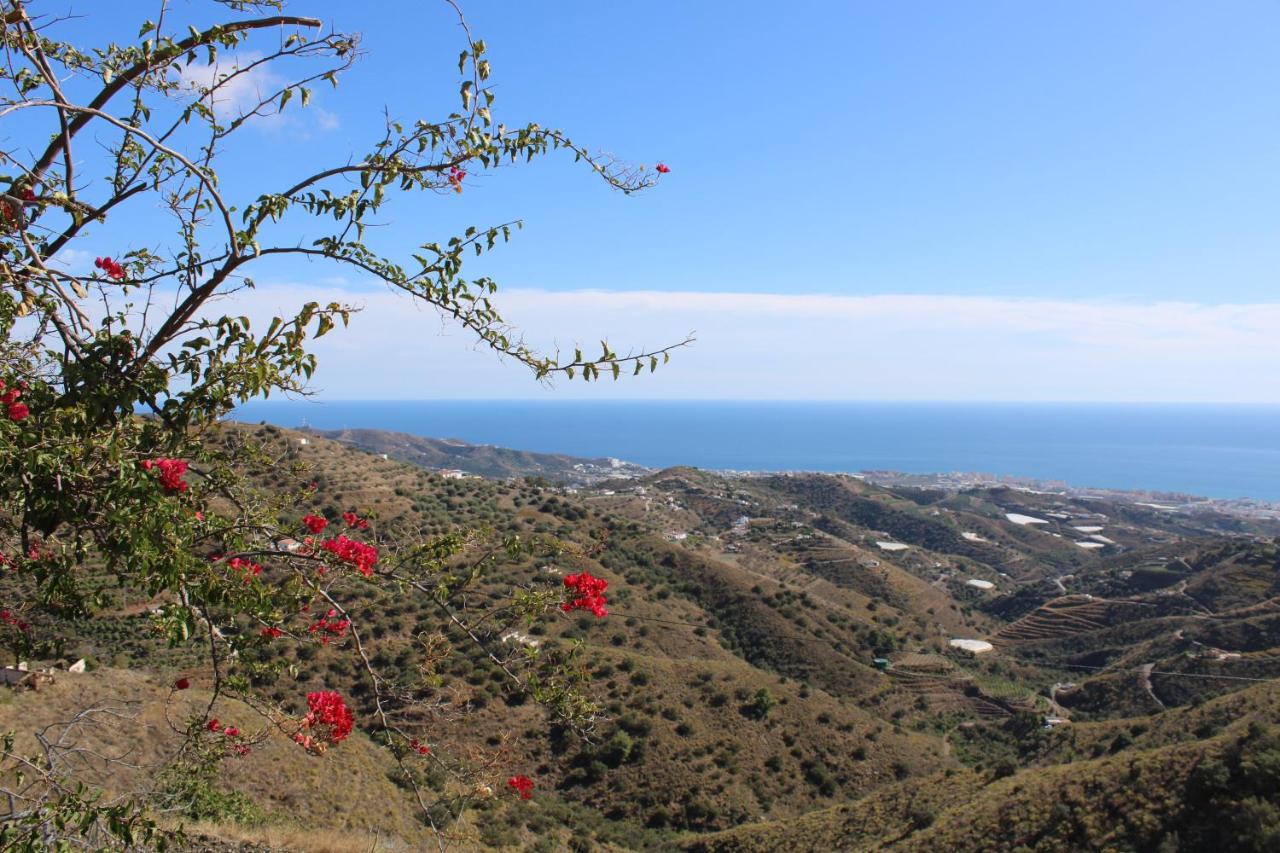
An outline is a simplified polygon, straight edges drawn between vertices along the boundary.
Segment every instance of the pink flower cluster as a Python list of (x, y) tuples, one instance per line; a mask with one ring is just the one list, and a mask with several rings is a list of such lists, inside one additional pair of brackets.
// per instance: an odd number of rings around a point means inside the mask
[(466, 176), (466, 172), (460, 169), (456, 166), (450, 166), (448, 177), (448, 181), (453, 188), (455, 192), (460, 194), (462, 191), (462, 183)]
[(373, 575), (373, 566), (377, 563), (378, 553), (376, 548), (370, 545), (350, 539), (341, 534), (334, 538), (328, 539), (320, 544), (323, 549), (331, 553), (341, 561), (352, 564), (359, 572), (367, 577)]
[(155, 460), (142, 460), (141, 467), (147, 471), (157, 470), (161, 485), (167, 490), (165, 491), (182, 493), (188, 491), (189, 485), (181, 479), (188, 469), (187, 462), (177, 459), (160, 458)]
[(350, 627), (351, 620), (343, 618), (336, 618), (340, 615), (336, 609), (330, 609), (325, 616), (319, 618), (309, 626), (309, 632), (313, 634), (319, 634), (323, 645), (328, 645), (331, 637), (342, 637)]
[(309, 750), (322, 751), (329, 744), (337, 744), (348, 737), (354, 727), (354, 717), (337, 691), (318, 691), (307, 694), (309, 711), (302, 720), (302, 728), (312, 733), (304, 734), (302, 730), (295, 733), (294, 740)]
[(126, 272), (123, 266), (109, 257), (95, 258), (95, 267), (103, 271), (110, 279), (118, 281), (122, 280), (126, 277)]
[(608, 612), (605, 606), (607, 602), (604, 593), (608, 586), (608, 581), (592, 576), (588, 571), (577, 574), (566, 575), (563, 580), (564, 586), (571, 591), (573, 598), (561, 605), (561, 609), (567, 613), (578, 609), (591, 611), (598, 619), (606, 616)]
[(16, 422), (26, 419), (29, 415), (29, 409), (27, 405), (18, 401), (24, 388), (20, 382), (17, 387), (6, 389), (6, 383), (0, 379), (0, 391), (4, 392), (0, 397), (0, 405), (4, 405), (8, 417)]
[(241, 756), (247, 755), (250, 751), (250, 747), (239, 740), (242, 732), (235, 726), (223, 726), (217, 718), (211, 718), (206, 725), (207, 730), (215, 735), (220, 734), (233, 743), (228, 744), (232, 751)]
[(255, 578), (261, 574), (263, 568), (260, 564), (245, 560), (239, 557), (232, 557), (227, 564), (231, 570), (241, 575), (243, 583), (247, 585)]
[(534, 785), (533, 781), (525, 775), (516, 775), (511, 777), (507, 781), (507, 785), (515, 791), (521, 798), (526, 800), (531, 799)]
[(10, 612), (8, 609), (0, 610), (0, 623), (11, 625), (25, 633), (30, 631), (30, 624)]

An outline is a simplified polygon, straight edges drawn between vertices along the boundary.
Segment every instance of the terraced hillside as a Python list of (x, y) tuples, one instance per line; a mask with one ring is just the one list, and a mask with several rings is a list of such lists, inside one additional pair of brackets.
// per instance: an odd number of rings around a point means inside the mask
[(1140, 608), (1150, 606), (1143, 602), (1105, 600), (1086, 593), (1059, 597), (1047, 602), (1031, 613), (1001, 628), (994, 636), (995, 640), (1004, 644), (1013, 644), (1061, 638), (1102, 630), (1111, 625), (1150, 615), (1138, 612)]
[[(1243, 706), (1253, 712), (1229, 721), (1206, 724), (1204, 713), (1172, 712), (1158, 735), (1141, 722), (1119, 730), (1099, 724), (1077, 726), (1058, 746), (1060, 763), (1039, 762), (1020, 770), (1011, 762), (994, 772), (944, 771), (927, 778), (905, 782), (846, 805), (813, 813), (792, 821), (755, 825), (685, 841), (685, 849), (702, 853), (760, 853), (777, 850), (932, 851), (1040, 850), (1199, 850), (1268, 851), (1278, 840), (1275, 763), (1280, 757), (1280, 729), (1259, 721), (1257, 711), (1280, 699), (1273, 685), (1249, 689), (1248, 703), (1218, 701), (1205, 709), (1225, 721)], [(1079, 746), (1101, 739), (1102, 750), (1078, 756)]]

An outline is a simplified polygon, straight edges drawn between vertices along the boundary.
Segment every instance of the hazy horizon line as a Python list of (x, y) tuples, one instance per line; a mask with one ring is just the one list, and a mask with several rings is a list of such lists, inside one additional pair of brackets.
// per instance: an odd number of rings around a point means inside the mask
[(812, 398), (644, 398), (610, 399), (515, 397), (363, 398), (350, 397), (321, 399), (308, 397), (297, 397), (288, 399), (257, 399), (240, 406), (285, 403), (295, 404), (306, 403), (320, 405), (336, 403), (532, 403), (591, 405), (696, 404), (741, 403), (746, 404), (865, 405), (985, 405), (1046, 406), (1080, 405), (1089, 406), (1214, 406), (1252, 408), (1280, 408), (1280, 401), (1270, 402), (1219, 400), (1109, 400), (1063, 399), (1038, 400), (992, 399), (965, 400), (955, 399), (917, 399), (867, 398), (834, 399)]

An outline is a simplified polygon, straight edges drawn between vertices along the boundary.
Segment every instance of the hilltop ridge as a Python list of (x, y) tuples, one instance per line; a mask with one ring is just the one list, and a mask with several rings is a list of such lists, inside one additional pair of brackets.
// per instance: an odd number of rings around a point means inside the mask
[(582, 485), (620, 477), (630, 478), (650, 473), (653, 469), (614, 458), (589, 458), (560, 454), (515, 450), (489, 445), (478, 445), (455, 439), (432, 438), (375, 429), (346, 428), (338, 430), (300, 430), (373, 453), (385, 454), (390, 458), (427, 468), (459, 471), (478, 476), (501, 479), (512, 477), (539, 476), (558, 483)]

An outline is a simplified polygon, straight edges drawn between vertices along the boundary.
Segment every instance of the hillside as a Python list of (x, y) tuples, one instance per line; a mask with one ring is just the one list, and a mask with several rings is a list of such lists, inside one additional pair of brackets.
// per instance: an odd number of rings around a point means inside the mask
[[(479, 650), (461, 645), (430, 694), (446, 706), (473, 711), (467, 730), (441, 729), (440, 749), (483, 750), (515, 733), (501, 748), (509, 765), (531, 768), (540, 785), (535, 800), (491, 800), (462, 829), (461, 849), (563, 849), (570, 841), (617, 850), (923, 849), (1191, 849), (1214, 832), (1254, 833), (1244, 816), (1213, 830), (1194, 816), (1205, 803), (1270, 824), (1280, 780), (1254, 767), (1273, 755), (1274, 680), (1280, 677), (1280, 547), (1257, 531), (1224, 529), (1223, 522), (999, 488), (947, 493), (875, 486), (853, 477), (809, 475), (728, 478), (684, 467), (576, 488), (549, 487), (544, 479), (454, 479), (325, 437), (260, 426), (228, 425), (224, 437), (259, 441), (274, 457), (303, 464), (319, 510), (332, 517), (349, 508), (376, 519), (377, 536), (392, 542), (400, 531), (444, 533), (459, 525), (527, 535), (549, 534), (583, 547), (575, 565), (610, 581), (610, 617), (558, 618), (531, 636), (549, 651), (580, 640), (605, 717), (592, 744), (549, 730), (534, 703), (505, 702), (492, 666)], [(147, 597), (128, 589), (108, 591), (109, 605), (92, 620), (50, 622), (64, 635), (64, 655), (88, 657), (93, 700), (135, 702), (193, 666), (195, 652), (146, 639)], [(423, 830), (382, 752), (364, 739), (343, 745), (351, 796), (327, 808), (326, 831), (377, 835), (388, 849), (417, 847)], [(285, 831), (311, 810), (308, 756), (264, 749), (230, 771), (226, 783), (263, 804), (265, 824), (206, 828), (227, 838), (256, 838), (286, 849), (323, 849)], [(344, 602), (369, 628), (369, 655), (405, 668), (417, 665), (417, 635), (439, 629), (437, 610), (412, 595), (369, 593)], [(308, 689), (342, 687), (369, 721), (371, 694), (348, 648), (314, 643), (292, 655), (258, 685), (286, 705)], [(30, 731), (37, 694), (48, 712), (79, 696), (63, 675), (52, 692), (7, 697), (0, 724)], [(498, 565), (476, 597), (509, 584), (553, 583), (558, 568), (515, 559)], [(260, 762), (288, 761), (289, 787), (264, 783)], [(294, 476), (278, 465), (259, 479), (263, 489), (286, 489)], [(1194, 775), (1210, 759), (1225, 768), (1227, 783)], [(951, 645), (957, 638), (991, 644), (977, 655)], [(1139, 777), (1148, 800), (1125, 799)]]
[[(1020, 771), (1007, 768), (995, 773), (945, 772), (888, 789), (851, 804), (813, 813), (793, 821), (749, 826), (688, 841), (684, 849), (701, 853), (742, 853), (785, 849), (801, 851), (843, 850), (954, 851), (1016, 850), (1067, 851), (1087, 849), (1272, 851), (1280, 837), (1280, 827), (1275, 823), (1276, 762), (1280, 760), (1280, 728), (1238, 718), (1208, 726), (1201, 715), (1173, 711), (1164, 731), (1152, 737), (1144, 724), (1132, 722), (1126, 727), (1080, 726), (1071, 741), (1101, 739), (1105, 748), (1084, 759), (1059, 756), (1060, 763), (1039, 764)], [(1279, 698), (1273, 685), (1252, 691), (1254, 713), (1263, 713)], [(1114, 746), (1122, 735), (1129, 743), (1121, 749)]]
[(476, 476), (499, 479), (530, 476), (540, 477), (556, 484), (587, 485), (618, 477), (632, 477), (650, 473), (651, 469), (618, 459), (577, 457), (563, 454), (539, 453), (470, 443), (455, 439), (439, 439), (374, 429), (343, 429), (326, 431), (304, 430), (309, 433), (365, 451), (430, 469), (461, 471)]
[[(331, 849), (368, 849), (377, 836), (394, 836), (414, 845), (427, 844), (429, 836), (412, 815), (407, 797), (387, 776), (394, 765), (387, 753), (360, 733), (342, 745), (341, 760), (331, 761), (302, 752), (281, 733), (266, 729), (266, 738), (245, 757), (225, 764), (219, 783), (246, 795), (266, 813), (278, 817), (269, 828), (259, 826), (242, 830), (243, 835), (284, 841), (308, 838)], [(25, 752), (35, 747), (34, 733), (45, 732), (51, 740), (63, 740), (92, 755), (127, 755), (127, 762), (82, 761), (78, 767), (79, 779), (105, 788), (108, 795), (120, 794), (155, 783), (156, 775), (178, 747), (179, 739), (168, 724), (198, 710), (210, 695), (198, 685), (185, 694), (171, 696), (168, 679), (136, 671), (104, 668), (81, 674), (63, 674), (37, 691), (0, 693), (0, 729), (19, 732), (17, 746)], [(220, 718), (254, 733), (263, 729), (262, 719), (250, 708), (229, 703), (219, 707)], [(86, 707), (99, 712), (82, 725), (68, 725)], [(216, 834), (236, 834), (233, 827), (205, 827)]]

